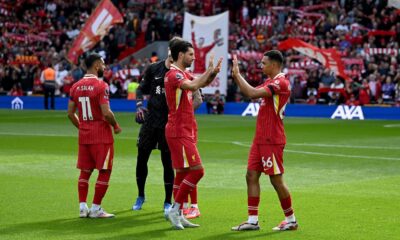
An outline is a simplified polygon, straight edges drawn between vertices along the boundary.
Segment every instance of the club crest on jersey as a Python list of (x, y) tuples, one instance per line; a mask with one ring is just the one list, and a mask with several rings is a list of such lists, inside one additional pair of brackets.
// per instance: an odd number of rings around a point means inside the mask
[(180, 73), (176, 73), (176, 78), (179, 79), (183, 79), (183, 75)]

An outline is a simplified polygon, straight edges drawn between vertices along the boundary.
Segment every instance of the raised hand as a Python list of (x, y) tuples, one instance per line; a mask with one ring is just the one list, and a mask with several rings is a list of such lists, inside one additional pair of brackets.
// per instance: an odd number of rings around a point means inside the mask
[(239, 75), (240, 74), (240, 70), (238, 64), (237, 56), (235, 55), (233, 55), (233, 57), (232, 64), (233, 62), (232, 69), (232, 75), (235, 76)]
[(210, 56), (208, 64), (208, 68), (212, 69), (213, 71), (214, 69), (214, 58), (215, 56), (213, 52)]
[(223, 57), (220, 57), (217, 63), (217, 65), (214, 69), (213, 72), (214, 74), (218, 74), (220, 72), (222, 64)]

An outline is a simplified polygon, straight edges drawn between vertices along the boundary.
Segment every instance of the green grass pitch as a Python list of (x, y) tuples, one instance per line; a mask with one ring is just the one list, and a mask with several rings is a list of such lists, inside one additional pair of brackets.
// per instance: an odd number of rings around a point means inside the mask
[[(276, 233), (270, 230), (284, 218), (276, 194), (265, 176), (261, 178), (262, 190), (259, 214), (261, 230), (250, 232), (231, 232), (230, 228), (247, 219), (247, 205), (245, 177), (247, 156), (255, 127), (255, 118), (234, 116), (197, 116), (199, 128), (199, 141), (198, 146), (205, 168), (206, 174), (199, 184), (199, 205), (202, 216), (192, 222), (201, 224), (199, 229), (173, 230), (162, 214), (163, 195), (162, 168), (159, 151), (154, 151), (149, 162), (149, 173), (146, 190), (146, 203), (141, 211), (134, 212), (130, 210), (137, 194), (135, 179), (136, 143), (139, 127), (134, 121), (134, 113), (117, 113), (116, 116), (123, 130), (122, 134), (115, 137), (115, 160), (109, 189), (102, 206), (108, 211), (117, 215), (115, 219), (78, 219), (77, 183), (78, 171), (75, 167), (77, 152), (77, 131), (67, 119), (66, 112), (58, 111), (18, 111), (0, 110), (0, 239), (245, 239), (400, 239), (400, 123), (395, 121), (347, 121), (339, 120), (288, 118), (284, 120), (288, 142), (285, 153), (285, 178), (291, 191), (295, 211), (299, 224), (298, 231)], [(94, 174), (91, 180), (91, 186), (88, 200), (92, 201), (94, 181), (98, 174)]]

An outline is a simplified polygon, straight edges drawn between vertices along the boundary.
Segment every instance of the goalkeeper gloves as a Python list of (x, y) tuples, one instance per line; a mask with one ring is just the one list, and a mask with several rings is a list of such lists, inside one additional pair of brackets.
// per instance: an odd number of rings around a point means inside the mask
[(145, 118), (148, 111), (145, 107), (142, 106), (142, 101), (138, 101), (136, 105), (136, 114), (135, 119), (137, 123), (142, 124), (145, 122)]

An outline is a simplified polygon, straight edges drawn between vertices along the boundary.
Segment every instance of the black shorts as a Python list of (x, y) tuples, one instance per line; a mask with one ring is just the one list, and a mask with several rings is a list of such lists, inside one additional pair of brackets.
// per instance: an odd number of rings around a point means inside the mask
[(165, 136), (165, 128), (156, 128), (143, 124), (141, 127), (137, 141), (137, 146), (138, 148), (151, 149), (158, 149), (162, 151), (169, 151), (168, 145)]

